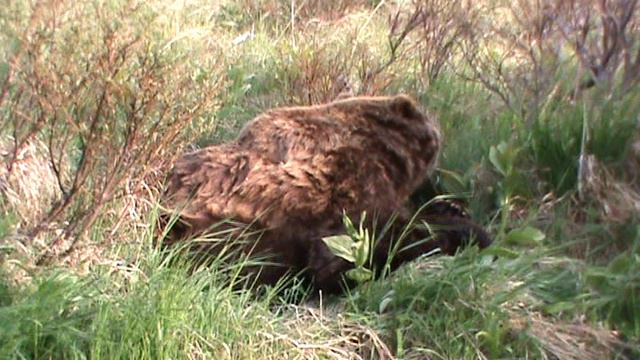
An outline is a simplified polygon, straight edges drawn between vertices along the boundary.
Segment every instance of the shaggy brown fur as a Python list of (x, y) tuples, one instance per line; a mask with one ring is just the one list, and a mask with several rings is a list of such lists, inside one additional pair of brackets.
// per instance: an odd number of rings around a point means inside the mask
[[(224, 219), (233, 219), (264, 230), (263, 234), (248, 246), (254, 253), (269, 254), (280, 265), (261, 270), (259, 277), (260, 282), (273, 283), (288, 271), (297, 271), (309, 268), (318, 288), (334, 289), (340, 278), (335, 276), (328, 280), (320, 280), (319, 272), (339, 275), (347, 266), (329, 252), (321, 238), (344, 232), (341, 221), (343, 212), (355, 220), (363, 210), (384, 222), (397, 213), (402, 227), (408, 218), (408, 211), (404, 206), (409, 197), (426, 178), (436, 159), (440, 145), (440, 135), (435, 122), (419, 110), (410, 98), (401, 95), (393, 97), (362, 97), (343, 100), (320, 106), (283, 108), (271, 110), (251, 121), (241, 132), (237, 140), (227, 144), (209, 147), (183, 156), (176, 164), (169, 179), (163, 202), (164, 208), (179, 213), (180, 223), (173, 227), (168, 241), (176, 241), (206, 232), (208, 228)], [(465, 224), (460, 228), (467, 238), (477, 233), (476, 228)], [(381, 242), (380, 249), (391, 246), (391, 236)], [(400, 256), (399, 261), (417, 257), (411, 251), (411, 256)], [(431, 234), (416, 231), (414, 237)]]
[(164, 204), (170, 209), (181, 209), (181, 218), (190, 225), (191, 232), (198, 233), (220, 219), (231, 218), (249, 223), (257, 221), (266, 228), (277, 228), (289, 223), (300, 223), (312, 226), (339, 221), (343, 210), (349, 215), (364, 211), (389, 213), (400, 210), (410, 194), (424, 181), (437, 156), (440, 142), (440, 135), (434, 122), (420, 112), (407, 96), (354, 98), (314, 107), (296, 107), (271, 110), (252, 121), (244, 128), (236, 142), (207, 148), (185, 155), (176, 163), (168, 183)]

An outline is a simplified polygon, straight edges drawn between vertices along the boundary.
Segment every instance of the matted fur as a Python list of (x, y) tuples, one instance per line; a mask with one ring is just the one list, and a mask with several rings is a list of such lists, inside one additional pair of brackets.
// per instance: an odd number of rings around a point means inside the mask
[(424, 181), (438, 154), (441, 137), (434, 121), (419, 111), (411, 99), (405, 96), (391, 97), (361, 97), (310, 107), (295, 107), (270, 110), (247, 124), (235, 142), (210, 147), (187, 154), (177, 161), (168, 182), (164, 205), (169, 209), (181, 209), (181, 218), (190, 225), (190, 233), (198, 233), (217, 221), (229, 218), (249, 223), (257, 221), (266, 228), (277, 228), (291, 223), (308, 224), (325, 224), (339, 222), (343, 211), (350, 215), (359, 215), (361, 211), (389, 213), (401, 209), (411, 193)]

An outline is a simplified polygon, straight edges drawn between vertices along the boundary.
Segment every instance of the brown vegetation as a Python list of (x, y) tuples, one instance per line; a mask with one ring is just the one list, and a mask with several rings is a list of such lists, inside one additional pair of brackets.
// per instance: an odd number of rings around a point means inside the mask
[(535, 1), (519, 0), (476, 9), (466, 19), (473, 22), (477, 31), (470, 31), (460, 38), (463, 56), (472, 72), (469, 78), (480, 83), (487, 89), (495, 93), (506, 105), (530, 119), (550, 101), (565, 98), (577, 99), (586, 89), (597, 87), (609, 96), (621, 96), (638, 84), (640, 71), (640, 50), (638, 52), (640, 19), (637, 12), (638, 0)]
[[(185, 129), (204, 113), (211, 110), (220, 82), (215, 69), (200, 79), (189, 77), (195, 67), (191, 62), (181, 60), (178, 52), (169, 54), (159, 49), (138, 20), (150, 23), (154, 18), (145, 17), (147, 9), (143, 5), (130, 4), (116, 10), (74, 6), (74, 2), (50, 4), (43, 2), (32, 7), (28, 27), (16, 35), (21, 44), (9, 57), (7, 75), (0, 84), (0, 129), (12, 135), (2, 138), (3, 162), (0, 176), (11, 186), (1, 186), (0, 194), (7, 197), (25, 187), (23, 183), (46, 181), (46, 192), (23, 198), (22, 204), (16, 201), (12, 211), (20, 215), (22, 233), (26, 235), (26, 243), (31, 244), (54, 227), (58, 236), (45, 236), (43, 249), (35, 262), (42, 263), (53, 257), (71, 252), (79, 239), (85, 238), (99, 217), (117, 200), (123, 200), (134, 194), (147, 192), (146, 183), (159, 183), (159, 170), (170, 164)], [(21, 176), (25, 161), (22, 157), (36, 147), (42, 150), (37, 153), (39, 172), (47, 175), (36, 181)], [(86, 18), (95, 18), (95, 22), (90, 29), (74, 28)], [(36, 211), (28, 210), (27, 199), (40, 208)], [(113, 24), (113, 18), (125, 19), (121, 25)], [(31, 216), (22, 216), (25, 208)]]

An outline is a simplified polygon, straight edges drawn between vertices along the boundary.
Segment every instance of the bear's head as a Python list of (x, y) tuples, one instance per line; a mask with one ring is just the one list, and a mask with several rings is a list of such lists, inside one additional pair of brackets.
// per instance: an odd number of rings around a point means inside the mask
[(372, 157), (377, 157), (397, 184), (402, 184), (400, 194), (404, 197), (415, 191), (426, 178), (435, 165), (441, 144), (441, 136), (438, 125), (434, 118), (421, 110), (411, 98), (405, 95), (386, 97), (359, 97), (336, 101), (325, 106), (331, 118), (342, 123), (346, 127), (350, 128), (350, 138), (354, 146), (363, 148)]

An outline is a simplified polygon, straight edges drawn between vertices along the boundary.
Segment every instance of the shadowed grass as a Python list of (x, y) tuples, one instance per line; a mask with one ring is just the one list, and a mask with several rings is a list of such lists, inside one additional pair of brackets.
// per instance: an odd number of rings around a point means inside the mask
[[(220, 358), (275, 359), (297, 355), (318, 358), (331, 354), (351, 358), (358, 354), (371, 358), (379, 358), (389, 351), (402, 358), (505, 358), (559, 356), (568, 352), (581, 359), (596, 359), (605, 354), (634, 354), (630, 347), (638, 336), (638, 299), (633, 295), (640, 287), (637, 277), (639, 263), (632, 253), (621, 257), (608, 267), (594, 267), (577, 260), (550, 256), (540, 249), (497, 259), (469, 248), (455, 257), (432, 258), (404, 266), (391, 277), (364, 284), (344, 298), (320, 299), (303, 306), (291, 306), (272, 289), (259, 296), (250, 291), (235, 290), (230, 281), (234, 270), (219, 263), (194, 271), (177, 259), (172, 262), (151, 249), (141, 264), (123, 262), (104, 266), (83, 277), (63, 270), (42, 274), (27, 288), (11, 288), (4, 279), (0, 291), (0, 351), (10, 358), (106, 358)], [(628, 345), (598, 324), (600, 320), (608, 322), (627, 337)], [(554, 340), (564, 336), (574, 339), (568, 343)], [(551, 326), (555, 334), (546, 332)]]
[(302, 355), (310, 350), (296, 343), (317, 344), (313, 349), (318, 356), (335, 352), (329, 345), (321, 343), (325, 337), (337, 339), (335, 347), (346, 354), (365, 351), (351, 345), (339, 332), (341, 320), (326, 319), (327, 325), (318, 324), (312, 316), (297, 318), (299, 329), (287, 327), (287, 321), (295, 319), (297, 311), (293, 313), (284, 307), (272, 311), (272, 306), (281, 301), (273, 288), (258, 296), (250, 291), (235, 289), (226, 270), (237, 269), (237, 264), (228, 269), (217, 263), (194, 271), (187, 265), (180, 266), (180, 261), (172, 261), (170, 268), (160, 254), (150, 251), (142, 264), (111, 264), (98, 269), (88, 276), (78, 276), (64, 270), (41, 275), (28, 288), (12, 289), (2, 282), (0, 316), (0, 352), (8, 358), (124, 359), (191, 358), (213, 358), (220, 359), (241, 358), (252, 359), (281, 358), (295, 354)]
[[(576, 260), (550, 256), (538, 251), (520, 255), (515, 258), (500, 258), (494, 261), (491, 256), (478, 254), (476, 250), (469, 249), (455, 257), (427, 260), (414, 267), (406, 267), (389, 280), (370, 283), (354, 292), (347, 301), (349, 310), (353, 316), (369, 323), (376, 323), (383, 328), (392, 348), (403, 358), (443, 358), (471, 359), (564, 357), (567, 353), (576, 359), (597, 359), (633, 351), (611, 332), (597, 325), (603, 314), (593, 314), (586, 323), (579, 316), (590, 309), (607, 309), (614, 304), (599, 305), (600, 294), (588, 284), (585, 275), (595, 270)], [(574, 342), (557, 343), (549, 333), (541, 332), (539, 326), (555, 328), (558, 333), (553, 336), (572, 338)], [(640, 314), (634, 309), (628, 316), (635, 318)], [(620, 322), (605, 314), (604, 318), (615, 323)], [(632, 307), (637, 300), (633, 299), (627, 304)], [(636, 275), (628, 275), (627, 280), (631, 280)], [(615, 303), (625, 297), (616, 297)]]

